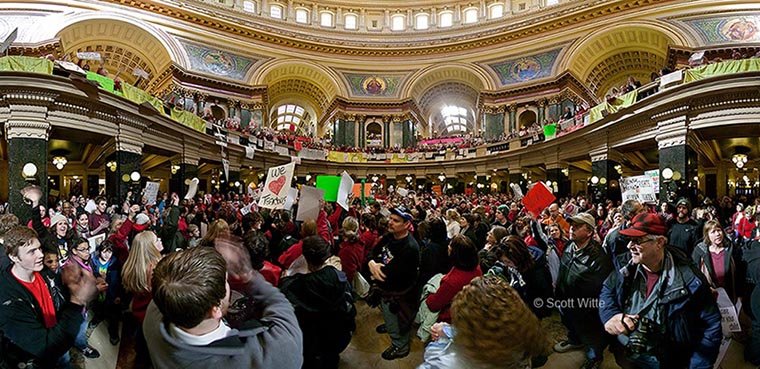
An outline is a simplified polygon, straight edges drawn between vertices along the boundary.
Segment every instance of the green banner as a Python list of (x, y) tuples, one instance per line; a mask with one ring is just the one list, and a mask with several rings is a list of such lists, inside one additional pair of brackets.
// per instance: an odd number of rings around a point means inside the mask
[(35, 73), (52, 74), (53, 67), (53, 63), (47, 59), (43, 58), (22, 56), (6, 56), (4, 57), (0, 57), (0, 71), (18, 71)]
[(589, 114), (589, 118), (590, 124), (600, 120), (605, 116), (604, 111), (608, 114), (614, 113), (622, 109), (632, 105), (637, 101), (638, 90), (635, 90), (600, 104), (590, 109)]
[(545, 139), (553, 139), (556, 134), (556, 124), (548, 124), (543, 127), (543, 128)]
[(341, 178), (340, 176), (333, 176), (321, 175), (316, 177), (316, 188), (324, 190), (324, 200), (329, 202), (333, 202), (337, 201), (338, 190), (340, 186)]
[(206, 122), (201, 118), (189, 111), (181, 110), (175, 108), (171, 110), (171, 118), (176, 121), (181, 123), (197, 131), (205, 133), (206, 127)]
[(89, 80), (92, 80), (98, 82), (101, 88), (109, 92), (114, 93), (114, 80), (110, 78), (101, 75), (90, 71), (88, 71), (85, 77)]
[(686, 70), (684, 73), (684, 83), (686, 83), (711, 77), (729, 74), (756, 71), (760, 71), (760, 59), (752, 58), (753, 59), (734, 60), (724, 61), (719, 63), (711, 64), (692, 69)]
[[(157, 110), (160, 114), (165, 115), (164, 110), (163, 102), (159, 99), (144, 91), (136, 87), (126, 83), (122, 81), (121, 85), (123, 96), (129, 100), (134, 102), (139, 105), (145, 102), (147, 102)], [(205, 131), (205, 125), (204, 128)]]

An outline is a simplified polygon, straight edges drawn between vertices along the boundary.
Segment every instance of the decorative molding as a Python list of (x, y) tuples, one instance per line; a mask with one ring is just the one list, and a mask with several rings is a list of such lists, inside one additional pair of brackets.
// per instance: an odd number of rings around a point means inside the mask
[(24, 121), (19, 121), (11, 120), (5, 123), (5, 134), (7, 141), (16, 138), (27, 138), (48, 140), (49, 134), (51, 128), (50, 124), (46, 122)]

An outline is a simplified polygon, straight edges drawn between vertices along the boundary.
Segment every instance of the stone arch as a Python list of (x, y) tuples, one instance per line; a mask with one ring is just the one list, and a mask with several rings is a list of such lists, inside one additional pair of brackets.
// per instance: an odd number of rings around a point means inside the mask
[(80, 14), (65, 18), (59, 28), (55, 30), (55, 37), (60, 38), (64, 53), (77, 62), (76, 53), (82, 51), (97, 51), (106, 57), (104, 67), (113, 75), (122, 68), (121, 78), (130, 83), (134, 83), (136, 79), (132, 72), (136, 66), (149, 73), (149, 82), (154, 81), (170, 67), (173, 62), (179, 62), (183, 60), (180, 48), (172, 38), (163, 31), (145, 22), (120, 14), (105, 12)]
[(459, 107), (464, 108), (468, 111), (467, 118), (467, 133), (471, 132), (474, 128), (474, 124), (477, 120), (477, 104), (479, 91), (470, 86), (462, 82), (449, 80), (429, 87), (419, 98), (418, 105), (423, 115), (427, 127), (429, 127), (431, 136), (445, 135), (447, 128), (440, 111), (444, 106), (455, 105)]
[(430, 66), (419, 70), (413, 74), (405, 85), (401, 93), (402, 98), (413, 98), (418, 101), (429, 89), (439, 84), (446, 82), (457, 82), (465, 85), (479, 92), (483, 90), (494, 90), (495, 83), (485, 70), (476, 65), (467, 63), (444, 63)]
[(255, 85), (264, 85), (271, 86), (283, 80), (298, 79), (317, 87), (325, 95), (327, 100), (331, 101), (337, 96), (348, 96), (347, 92), (340, 82), (340, 77), (333, 71), (323, 66), (313, 62), (305, 60), (289, 59), (278, 59), (264, 63), (252, 76), (250, 82)]
[(523, 128), (527, 128), (536, 123), (538, 119), (537, 115), (535, 111), (531, 109), (527, 109), (522, 111), (517, 118), (517, 125), (518, 129)]
[(661, 23), (649, 21), (625, 22), (611, 27), (605, 27), (578, 40), (568, 49), (559, 65), (560, 70), (568, 70), (572, 73), (599, 97), (603, 96), (611, 86), (622, 82), (630, 75), (647, 82), (651, 72), (656, 71), (665, 66), (670, 45), (684, 45), (689, 44), (687, 38)]

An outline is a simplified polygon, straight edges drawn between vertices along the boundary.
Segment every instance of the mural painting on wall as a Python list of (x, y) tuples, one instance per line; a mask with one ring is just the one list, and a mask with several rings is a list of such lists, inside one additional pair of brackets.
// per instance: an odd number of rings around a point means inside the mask
[(562, 49), (558, 48), (539, 54), (516, 58), (493, 64), (488, 64), (489, 67), (495, 71), (499, 78), (502, 85), (506, 85), (524, 82), (550, 76), (558, 56)]
[(244, 80), (248, 71), (257, 60), (245, 57), (228, 52), (215, 49), (185, 41), (180, 41), (187, 53), (189, 58), (192, 70), (198, 71), (237, 80)]
[(383, 76), (359, 74), (344, 73), (350, 87), (352, 95), (366, 97), (394, 97), (397, 93), (403, 77), (401, 76)]
[(697, 33), (706, 44), (717, 44), (737, 42), (741, 43), (746, 42), (756, 42), (760, 41), (760, 15), (755, 14), (749, 15), (734, 15), (704, 18), (685, 20), (684, 23)]

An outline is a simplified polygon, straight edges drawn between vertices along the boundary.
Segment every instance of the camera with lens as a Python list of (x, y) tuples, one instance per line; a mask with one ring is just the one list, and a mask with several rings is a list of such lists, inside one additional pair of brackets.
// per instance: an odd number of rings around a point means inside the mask
[(629, 336), (629, 340), (626, 349), (629, 355), (640, 355), (644, 354), (651, 355), (655, 355), (657, 350), (662, 347), (661, 342), (662, 333), (661, 328), (655, 321), (647, 318), (642, 318), (638, 323), (637, 327)]

